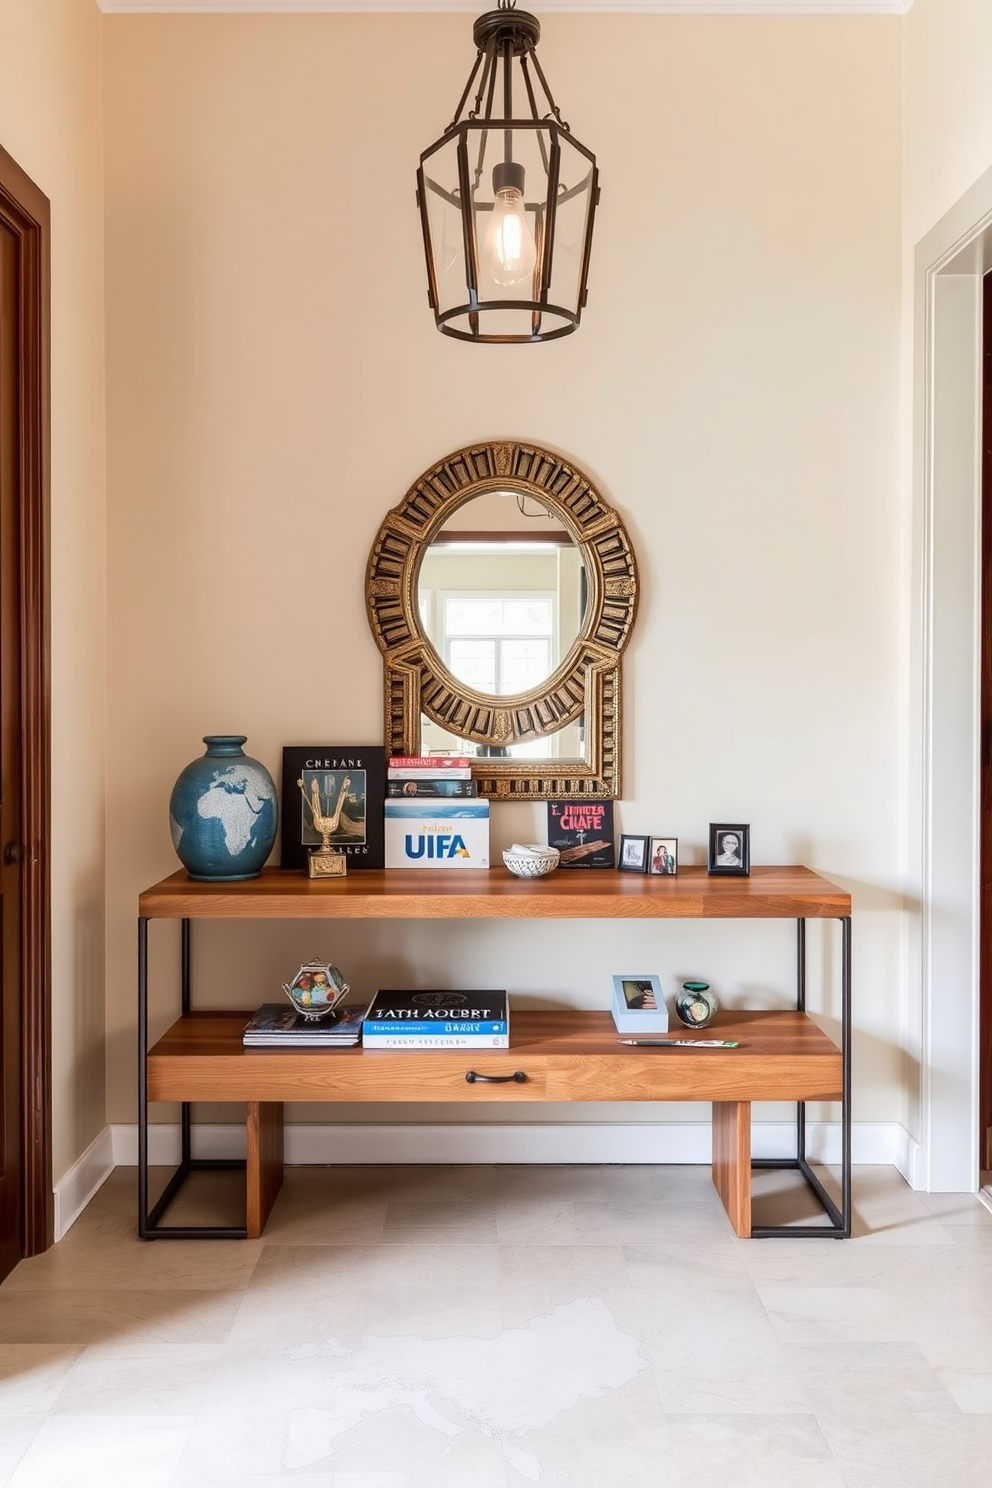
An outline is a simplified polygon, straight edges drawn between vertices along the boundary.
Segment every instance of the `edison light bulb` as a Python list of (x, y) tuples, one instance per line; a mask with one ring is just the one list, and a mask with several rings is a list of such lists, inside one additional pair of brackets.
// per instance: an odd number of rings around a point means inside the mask
[(536, 244), (527, 219), (524, 197), (524, 168), (518, 164), (506, 161), (493, 169), (493, 185), (495, 200), (486, 239), (485, 254), (490, 274), (497, 284), (508, 287), (531, 281), (536, 261)]

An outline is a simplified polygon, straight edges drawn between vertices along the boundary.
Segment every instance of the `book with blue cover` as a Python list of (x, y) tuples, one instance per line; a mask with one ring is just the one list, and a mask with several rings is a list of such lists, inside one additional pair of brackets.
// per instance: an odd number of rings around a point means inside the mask
[(362, 1036), (364, 1046), (397, 1048), (482, 1047), (509, 1047), (509, 1006), (506, 990), (466, 991), (418, 991), (385, 989), (377, 992), (365, 1016)]

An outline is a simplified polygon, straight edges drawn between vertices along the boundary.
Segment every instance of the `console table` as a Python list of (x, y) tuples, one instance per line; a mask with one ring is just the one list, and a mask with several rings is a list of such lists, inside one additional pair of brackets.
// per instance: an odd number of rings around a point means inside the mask
[[(804, 867), (758, 867), (746, 878), (708, 876), (704, 868), (681, 869), (675, 877), (623, 874), (605, 870), (564, 870), (536, 880), (517, 880), (505, 870), (363, 870), (341, 880), (310, 880), (297, 873), (271, 868), (254, 880), (232, 883), (194, 883), (182, 869), (140, 895), (138, 928), (139, 1100), (139, 1233), (142, 1238), (243, 1238), (260, 1236), (283, 1179), (283, 1109), (285, 1101), (712, 1101), (713, 1110), (713, 1179), (737, 1235), (847, 1238), (851, 1231), (851, 903), (850, 894)], [(659, 1050), (619, 1043), (609, 1012), (512, 1012), (509, 1050), (244, 1049), (240, 1035), (251, 1012), (193, 1010), (192, 921), (208, 919), (785, 919), (797, 922), (797, 1007), (786, 1011), (720, 1012), (716, 1024), (699, 1034), (739, 1040), (737, 1049)], [(232, 1167), (246, 1169), (245, 1226), (169, 1225), (161, 1218), (192, 1171)], [(841, 1043), (839, 1049), (806, 1012), (806, 920), (835, 919), (841, 928)], [(152, 1049), (148, 1047), (148, 931), (152, 919), (181, 922), (181, 1015)], [(752, 1226), (750, 1177), (754, 1166), (797, 1169), (823, 1205), (825, 1220), (815, 1225)], [(221, 1100), (247, 1103), (247, 1160), (240, 1162), (192, 1157), (192, 1102)], [(842, 1109), (840, 1204), (828, 1193), (807, 1159), (805, 1104), (815, 1100), (840, 1100)], [(181, 1163), (151, 1210), (148, 1199), (148, 1105), (153, 1100), (181, 1104)], [(796, 1152), (790, 1159), (751, 1159), (751, 1103), (755, 1100), (796, 1102)]]

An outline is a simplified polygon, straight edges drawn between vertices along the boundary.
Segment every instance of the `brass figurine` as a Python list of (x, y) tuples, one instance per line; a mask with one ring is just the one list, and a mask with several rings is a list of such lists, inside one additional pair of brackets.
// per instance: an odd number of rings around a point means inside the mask
[(347, 858), (345, 853), (332, 847), (330, 839), (339, 826), (347, 791), (351, 782), (348, 776), (344, 777), (333, 814), (328, 816), (324, 811), (317, 776), (311, 777), (309, 797), (302, 779), (298, 779), (297, 783), (310, 814), (314, 829), (321, 836), (321, 847), (308, 850), (308, 874), (310, 878), (337, 877), (347, 875)]

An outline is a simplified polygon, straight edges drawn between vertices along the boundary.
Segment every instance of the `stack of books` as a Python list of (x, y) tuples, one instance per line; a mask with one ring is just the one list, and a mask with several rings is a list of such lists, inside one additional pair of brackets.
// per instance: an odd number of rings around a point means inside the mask
[(471, 776), (471, 759), (467, 756), (391, 756), (388, 761), (387, 797), (392, 798), (474, 798), (477, 794), (477, 787)]
[(413, 991), (379, 990), (365, 1014), (362, 1031), (363, 1047), (412, 1050), (419, 1049), (488, 1049), (509, 1047), (509, 1005), (506, 990), (470, 991)]
[(385, 807), (385, 868), (444, 868), (489, 868), (489, 800), (478, 798), (476, 782), (472, 780), (469, 756), (394, 756), (389, 759)]
[(262, 1005), (244, 1028), (243, 1043), (245, 1047), (344, 1047), (357, 1044), (361, 1038), (363, 1021), (368, 1010), (364, 1005), (342, 1007), (321, 1021), (306, 1020), (288, 1002)]

